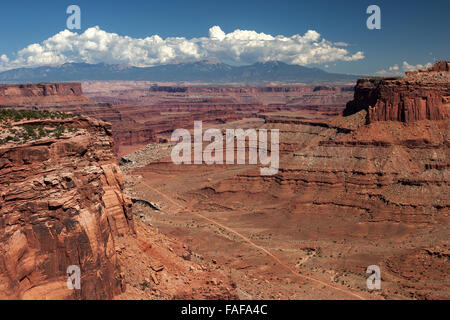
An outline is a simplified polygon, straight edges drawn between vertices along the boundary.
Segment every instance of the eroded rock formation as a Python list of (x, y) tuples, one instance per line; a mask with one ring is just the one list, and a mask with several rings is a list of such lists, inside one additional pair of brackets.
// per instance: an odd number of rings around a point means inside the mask
[(37, 84), (0, 84), (0, 105), (13, 106), (52, 106), (74, 104), (81, 104), (89, 102), (89, 99), (82, 95), (81, 83), (41, 83)]
[(343, 115), (350, 115), (363, 110), (367, 110), (367, 123), (378, 121), (398, 121), (407, 123), (420, 120), (441, 120), (449, 117), (450, 101), (450, 72), (447, 71), (448, 67), (448, 62), (438, 62), (429, 70), (425, 71), (409, 72), (405, 78), (362, 79), (358, 80), (355, 89), (354, 99), (348, 103)]
[[(122, 192), (124, 185), (123, 177), (112, 152), (112, 139), (111, 126), (101, 121), (78, 117), (70, 117), (63, 119), (33, 119), (16, 122), (1, 122), (1, 136), (18, 135), (24, 127), (29, 134), (34, 129), (33, 139), (17, 142), (26, 135), (4, 139), (0, 149), (0, 299), (109, 299), (123, 291), (124, 285), (116, 253), (117, 238), (134, 232), (130, 199)], [(71, 264), (81, 268), (81, 290), (68, 290), (66, 283), (68, 276), (66, 270)]]

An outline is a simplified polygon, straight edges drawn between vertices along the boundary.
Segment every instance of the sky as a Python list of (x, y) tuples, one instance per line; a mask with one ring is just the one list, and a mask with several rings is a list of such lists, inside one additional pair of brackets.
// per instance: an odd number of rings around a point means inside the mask
[[(268, 1), (239, 0), (215, 1), (182, 0), (160, 1), (147, 0), (107, 1), (44, 1), (32, 1), (16, 0), (2, 3), (0, 14), (0, 71), (21, 67), (31, 67), (43, 65), (58, 65), (66, 62), (111, 63), (145, 66), (208, 59), (216, 59), (232, 65), (240, 65), (273, 60), (278, 60), (288, 63), (321, 68), (330, 72), (364, 75), (394, 75), (427, 66), (437, 60), (449, 60), (450, 46), (449, 0), (405, 1), (401, 0), (389, 1), (362, 0)], [(75, 4), (81, 8), (81, 30), (67, 30), (67, 6)], [(381, 30), (369, 30), (365, 24), (370, 15), (366, 13), (368, 5), (378, 5), (381, 11)]]

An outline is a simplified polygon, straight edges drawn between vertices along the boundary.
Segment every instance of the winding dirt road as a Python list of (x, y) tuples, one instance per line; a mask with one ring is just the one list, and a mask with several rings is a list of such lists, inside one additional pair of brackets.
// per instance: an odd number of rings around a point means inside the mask
[(192, 208), (195, 203), (190, 203), (186, 206), (179, 203), (160, 191), (156, 189), (144, 181), (142, 181), (148, 188), (160, 195), (178, 208), (179, 208), (181, 212), (188, 212), (197, 216), (209, 222), (234, 234), (240, 238), (253, 247), (267, 255), (279, 265), (288, 271), (296, 277), (300, 279), (311, 281), (334, 290), (341, 292), (349, 296), (362, 300), (366, 300), (366, 298), (347, 289), (339, 287), (334, 285), (312, 277), (300, 274), (293, 268), (284, 262), (279, 258), (265, 248), (255, 243), (244, 235), (235, 230), (220, 223), (204, 215), (199, 212), (194, 211)]

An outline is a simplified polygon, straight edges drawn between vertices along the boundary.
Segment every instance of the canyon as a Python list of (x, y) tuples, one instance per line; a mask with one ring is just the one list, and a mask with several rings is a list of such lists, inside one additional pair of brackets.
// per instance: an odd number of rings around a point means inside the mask
[[(450, 239), (450, 70), (448, 62), (438, 62), (428, 70), (407, 73), (403, 78), (360, 78), (355, 86), (339, 84), (314, 85), (214, 86), (209, 84), (133, 81), (88, 81), (80, 83), (0, 85), (0, 113), (5, 115), (0, 132), (0, 238), (0, 298), (121, 299), (448, 299), (450, 295), (449, 271)], [(203, 129), (279, 129), (280, 163), (278, 173), (270, 176), (261, 176), (258, 164), (174, 164), (170, 156), (174, 143), (170, 138), (172, 131), (179, 128), (193, 129), (194, 121), (203, 121)], [(82, 283), (90, 283), (78, 291), (65, 288), (67, 265), (82, 264)], [(368, 290), (366, 268), (371, 265), (381, 267), (382, 290)]]
[(21, 85), (7, 84), (0, 85), (0, 108), (33, 109), (41, 109), (81, 114), (108, 122), (112, 124), (116, 155), (121, 155), (134, 151), (151, 142), (166, 141), (174, 129), (181, 128), (192, 128), (194, 119), (213, 125), (250, 118), (263, 118), (282, 109), (284, 113), (293, 114), (300, 112), (299, 117), (326, 117), (339, 114), (352, 94), (352, 87), (344, 85), (333, 86), (327, 85), (310, 86), (306, 85), (280, 85), (244, 88), (238, 87), (211, 87), (195, 85), (187, 83), (181, 87), (173, 83), (158, 83), (142, 81), (88, 81), (81, 83), (45, 83)]

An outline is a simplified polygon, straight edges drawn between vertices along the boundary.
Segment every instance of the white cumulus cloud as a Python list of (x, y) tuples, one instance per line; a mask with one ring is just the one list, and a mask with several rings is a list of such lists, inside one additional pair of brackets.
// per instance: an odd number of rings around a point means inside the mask
[(403, 69), (406, 73), (406, 71), (411, 71), (424, 70), (429, 68), (432, 67), (432, 63), (430, 62), (427, 63), (423, 65), (419, 64), (415, 65), (410, 65), (408, 62), (404, 61), (403, 62)]
[(280, 35), (275, 36), (250, 30), (235, 30), (227, 34), (218, 26), (214, 26), (209, 29), (209, 36), (189, 39), (182, 37), (169, 37), (164, 39), (157, 35), (152, 35), (145, 38), (135, 38), (105, 31), (96, 26), (88, 29), (80, 34), (66, 30), (60, 32), (40, 43), (31, 44), (9, 57), (4, 54), (0, 55), (0, 70), (4, 70), (21, 67), (32, 67), (46, 65), (57, 65), (69, 62), (124, 64), (136, 66), (151, 66), (182, 61), (192, 61), (204, 59), (217, 59), (223, 62), (236, 65), (248, 64), (276, 60), (298, 65), (319, 64), (337, 61), (353, 61), (363, 59), (365, 55), (360, 51), (353, 53), (342, 47), (348, 45), (343, 42), (331, 42), (321, 37), (319, 33), (313, 30), (309, 30), (303, 35), (284, 36)]
[(424, 65), (420, 64), (414, 65), (409, 64), (407, 61), (403, 61), (401, 69), (398, 64), (391, 66), (386, 69), (380, 70), (376, 72), (377, 75), (386, 76), (397, 76), (401, 75), (405, 72), (421, 70), (424, 70), (429, 68), (432, 67), (432, 63), (430, 62), (424, 64)]

